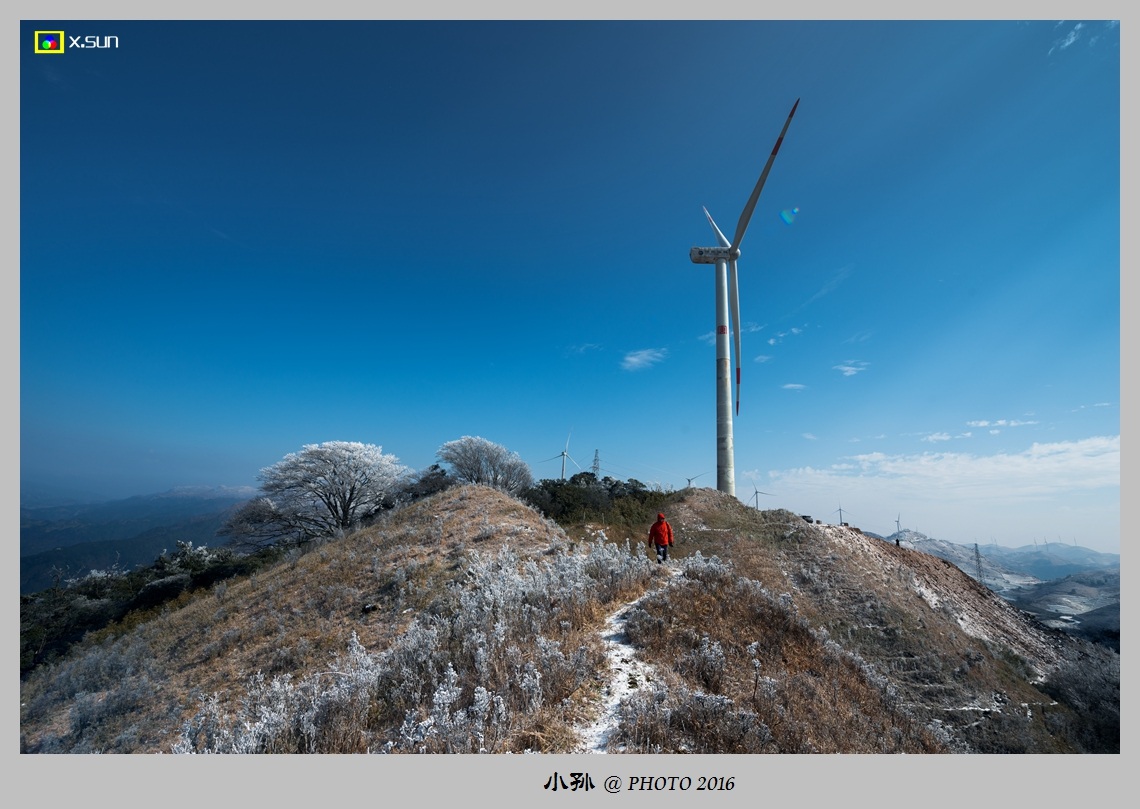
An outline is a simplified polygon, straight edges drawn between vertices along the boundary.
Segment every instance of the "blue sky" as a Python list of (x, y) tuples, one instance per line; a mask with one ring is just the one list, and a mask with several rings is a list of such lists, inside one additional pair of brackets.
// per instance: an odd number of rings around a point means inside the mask
[[(801, 100), (742, 245), (743, 387), (734, 429), (737, 496), (773, 506), (890, 534), (897, 523), (949, 541), (1021, 545), (1045, 539), (1119, 552), (1120, 405), (1120, 27), (1102, 21), (412, 22), (24, 22), (20, 26), (20, 475), (24, 487), (120, 497), (189, 485), (256, 485), (257, 471), (308, 443), (344, 439), (378, 444), (415, 470), (430, 465), (443, 442), (475, 434), (517, 451), (538, 478), (560, 476), (563, 447), (584, 470), (598, 457), (603, 473), (667, 487), (715, 486), (714, 269), (689, 262), (689, 247), (715, 244), (701, 205), (730, 233), (793, 102)], [(117, 38), (118, 48), (33, 54), (34, 30)]]

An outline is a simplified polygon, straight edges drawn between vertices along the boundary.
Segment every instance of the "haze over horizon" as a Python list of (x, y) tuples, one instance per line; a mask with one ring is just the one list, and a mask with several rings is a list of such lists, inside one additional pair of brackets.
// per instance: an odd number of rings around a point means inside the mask
[[(689, 247), (716, 244), (701, 205), (730, 233), (793, 102), (801, 100), (741, 247), (742, 397), (734, 428), (737, 497), (789, 510), (887, 535), (901, 525), (950, 542), (1020, 546), (1044, 539), (1120, 553), (1120, 31), (1114, 22), (996, 21), (516, 22), (22, 21), (20, 63), (20, 484), (118, 498), (189, 485), (257, 485), (257, 471), (310, 443), (341, 439), (379, 444), (414, 470), (430, 466), (441, 443), (476, 434), (519, 452), (537, 478), (558, 478), (568, 441), (567, 476), (598, 462), (603, 474), (669, 488), (716, 485), (712, 268), (689, 263)], [(54, 29), (117, 39), (118, 48), (34, 54), (34, 31)]]

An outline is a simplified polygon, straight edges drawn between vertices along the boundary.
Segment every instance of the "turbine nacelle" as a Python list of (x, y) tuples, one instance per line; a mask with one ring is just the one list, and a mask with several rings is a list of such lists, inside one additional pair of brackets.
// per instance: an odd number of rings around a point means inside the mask
[(720, 261), (733, 261), (739, 258), (740, 252), (739, 248), (725, 247), (693, 247), (690, 251), (690, 258), (693, 263), (700, 264), (714, 264)]

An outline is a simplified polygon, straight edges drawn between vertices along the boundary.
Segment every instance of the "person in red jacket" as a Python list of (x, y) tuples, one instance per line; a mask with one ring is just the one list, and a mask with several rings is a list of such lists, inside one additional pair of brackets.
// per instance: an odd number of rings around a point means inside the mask
[(649, 530), (647, 544), (656, 547), (657, 562), (661, 563), (668, 560), (668, 548), (674, 544), (673, 531), (670, 525), (666, 520), (664, 513), (658, 513), (656, 521)]

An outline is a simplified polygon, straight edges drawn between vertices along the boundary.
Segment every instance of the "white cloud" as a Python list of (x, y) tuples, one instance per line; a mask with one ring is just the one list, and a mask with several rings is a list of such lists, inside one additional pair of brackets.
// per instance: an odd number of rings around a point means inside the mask
[(973, 427), (1011, 427), (1030, 426), (1039, 424), (1039, 421), (1029, 420), (1021, 420), (999, 419), (997, 420), (975, 420), (966, 422), (966, 426)]
[(845, 376), (853, 376), (865, 370), (870, 366), (868, 362), (856, 360), (849, 360), (844, 363), (833, 366), (833, 370), (838, 370)]
[[(764, 325), (759, 325), (751, 322), (741, 325), (741, 334), (757, 333), (766, 328)], [(716, 333), (712, 330), (701, 335), (699, 335), (697, 339), (709, 345), (714, 345), (716, 341)], [(771, 338), (767, 341), (772, 345), (775, 338)]]
[(862, 474), (906, 480), (910, 486), (932, 486), (945, 493), (971, 491), (978, 495), (994, 496), (1001, 492), (1017, 491), (1025, 493), (1054, 494), (1074, 488), (1119, 486), (1120, 456), (1120, 438), (1116, 436), (1047, 444), (1035, 443), (1021, 453), (980, 456), (963, 453), (924, 453), (920, 455), (890, 456), (880, 453), (852, 456)]
[(577, 355), (582, 355), (588, 352), (600, 350), (601, 348), (601, 344), (586, 343), (567, 347), (565, 354), (566, 356)]
[(807, 386), (802, 384), (796, 383), (789, 383), (782, 386), (783, 389), (787, 390), (791, 390), (798, 391), (805, 390)]
[(754, 358), (754, 362), (759, 363), (764, 363), (768, 362), (772, 359), (772, 355), (758, 355)]
[(836, 290), (851, 274), (852, 267), (850, 265), (839, 268), (829, 281), (809, 299), (795, 310), (800, 311), (825, 296)]
[(802, 437), (808, 440), (812, 440), (813, 441), (818, 440), (817, 436), (811, 433), (806, 432), (802, 434)]
[(942, 432), (940, 433), (935, 433), (925, 436), (921, 441), (932, 443), (947, 441), (951, 439), (951, 436), (946, 433)]
[(1070, 411), (1075, 413), (1090, 407), (1095, 408), (1102, 408), (1111, 407), (1114, 405), (1110, 402), (1099, 402), (1091, 405), (1081, 405), (1077, 407)]
[(1000, 544), (1020, 544), (1045, 530), (1075, 537), (1083, 546), (1119, 552), (1120, 436), (1099, 436), (1074, 441), (1035, 443), (1023, 451), (990, 455), (934, 451), (905, 455), (889, 455), (879, 452), (844, 457), (828, 468), (803, 467), (769, 472), (766, 487), (782, 496), (780, 506), (800, 513), (826, 513), (841, 496), (843, 504), (849, 503), (860, 527), (877, 532), (893, 530), (893, 518), (898, 510), (915, 515), (918, 530), (935, 537), (962, 543), (994, 535)]
[(1081, 37), (1081, 31), (1084, 27), (1084, 23), (1077, 23), (1071, 31), (1064, 37), (1055, 41), (1047, 54), (1051, 55), (1057, 50), (1065, 50), (1075, 43)]
[(799, 327), (794, 327), (786, 331), (775, 333), (777, 334), (766, 341), (770, 345), (776, 345), (783, 342), (784, 338), (791, 336), (795, 336), (803, 333), (803, 329)]
[(661, 348), (656, 349), (646, 349), (630, 352), (626, 354), (622, 361), (622, 369), (631, 371), (641, 370), (652, 366), (662, 361), (667, 357), (668, 353), (667, 349)]

